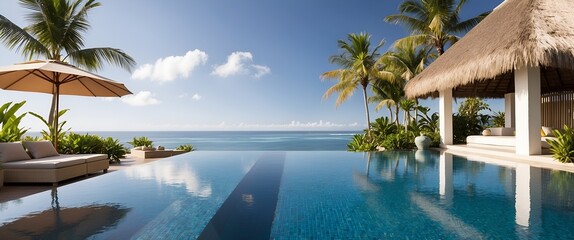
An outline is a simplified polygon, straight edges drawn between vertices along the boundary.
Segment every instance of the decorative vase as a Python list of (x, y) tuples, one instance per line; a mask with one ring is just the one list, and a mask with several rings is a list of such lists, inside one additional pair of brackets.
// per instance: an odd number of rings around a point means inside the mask
[(431, 143), (431, 139), (429, 137), (422, 135), (415, 138), (415, 145), (416, 145), (418, 149), (422, 150), (429, 149), (430, 143)]

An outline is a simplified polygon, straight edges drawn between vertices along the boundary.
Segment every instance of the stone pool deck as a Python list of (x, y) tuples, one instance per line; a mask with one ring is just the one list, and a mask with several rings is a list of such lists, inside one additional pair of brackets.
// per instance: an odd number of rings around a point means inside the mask
[[(52, 189), (52, 184), (20, 184), (4, 183), (4, 186), (0, 188), (0, 204), (6, 202), (14, 200), (30, 195), (44, 191)], [(137, 165), (148, 163), (156, 161), (163, 159), (164, 158), (150, 158), (146, 159), (135, 156), (131, 154), (127, 154), (126, 158), (122, 159), (120, 164), (110, 164), (108, 172), (118, 171), (132, 166)], [(72, 183), (95, 177), (105, 174), (101, 172), (97, 172), (99, 173), (89, 175), (88, 177), (80, 177), (60, 182), (58, 186), (63, 186)]]

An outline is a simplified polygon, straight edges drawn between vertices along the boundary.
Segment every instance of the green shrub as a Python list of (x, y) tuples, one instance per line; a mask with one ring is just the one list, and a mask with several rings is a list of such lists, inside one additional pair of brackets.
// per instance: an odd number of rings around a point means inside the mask
[(183, 144), (185, 145), (181, 145), (176, 148), (176, 150), (182, 150), (186, 152), (190, 152), (196, 150), (191, 144)]
[(491, 117), (492, 121), (493, 127), (504, 127), (505, 125), (505, 112), (503, 112), (497, 111), (499, 112), (494, 112), (494, 115)]
[(405, 131), (401, 131), (398, 133), (387, 135), (382, 143), (382, 147), (383, 147), (387, 150), (399, 150), (414, 149), (415, 147), (414, 140), (414, 136), (411, 132)]
[(69, 133), (63, 137), (61, 141), (58, 146), (58, 152), (65, 154), (106, 154), (112, 164), (113, 162), (117, 163), (120, 162), (120, 158), (124, 158), (127, 152), (124, 146), (116, 139), (109, 137), (104, 139), (100, 136), (87, 134), (83, 135), (74, 133)]
[(125, 147), (119, 141), (119, 140), (109, 137), (102, 140), (103, 144), (102, 148), (103, 152), (107, 154), (109, 159), (110, 159), (110, 162), (114, 162), (118, 163), (120, 162), (120, 158), (124, 158), (127, 153), (127, 151)]
[(143, 137), (134, 137), (132, 142), (127, 142), (132, 145), (134, 147), (145, 146), (149, 147), (153, 147), (153, 141), (152, 141), (146, 137), (142, 136)]
[(555, 140), (548, 139), (547, 141), (550, 146), (550, 150), (552, 153), (554, 158), (559, 161), (563, 163), (574, 163), (574, 129), (570, 128), (565, 124), (563, 131), (553, 130), (554, 135), (557, 136)]
[(348, 151), (361, 152), (375, 151), (376, 150), (376, 146), (373, 142), (373, 141), (368, 139), (365, 134), (357, 134), (355, 135), (354, 135), (350, 143), (347, 145)]
[(102, 138), (96, 135), (90, 135), (88, 134), (82, 135), (74, 133), (69, 133), (68, 135), (64, 136), (63, 141), (58, 145), (59, 149), (61, 149), (61, 153), (68, 154), (83, 154), (104, 153), (103, 148), (103, 142)]

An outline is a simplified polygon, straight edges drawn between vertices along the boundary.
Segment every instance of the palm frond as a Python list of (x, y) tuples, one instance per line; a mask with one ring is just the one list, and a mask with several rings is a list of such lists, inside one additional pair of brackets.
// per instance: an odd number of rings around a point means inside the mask
[(132, 71), (136, 64), (134, 59), (120, 49), (111, 48), (105, 47), (100, 48), (92, 48), (84, 49), (70, 53), (69, 55), (64, 58), (65, 59), (69, 58), (73, 63), (86, 68), (89, 70), (100, 70), (104, 66), (101, 64), (105, 62), (113, 65), (118, 66), (128, 71)]
[(0, 14), (0, 40), (10, 49), (14, 49), (18, 51), (21, 51), (31, 59), (35, 55), (39, 55), (47, 57), (49, 56), (49, 51), (43, 44), (38, 41), (31, 35), (23, 29), (18, 26), (5, 17)]

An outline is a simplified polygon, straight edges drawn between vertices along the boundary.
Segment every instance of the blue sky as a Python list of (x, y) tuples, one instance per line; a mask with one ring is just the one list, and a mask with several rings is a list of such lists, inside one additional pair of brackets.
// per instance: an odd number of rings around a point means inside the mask
[[(71, 109), (63, 118), (72, 131), (232, 130), (358, 130), (366, 127), (361, 95), (359, 91), (340, 107), (335, 107), (335, 96), (325, 100), (321, 96), (334, 82), (320, 80), (319, 75), (339, 67), (328, 62), (329, 56), (339, 53), (336, 40), (345, 39), (348, 33), (368, 32), (374, 45), (383, 38), (386, 42), (382, 51), (388, 50), (394, 41), (410, 33), (403, 26), (386, 23), (384, 17), (398, 12), (399, 0), (313, 1), (296, 0), (282, 1), (257, 0), (235, 1), (209, 0), (177, 1), (161, 1), (151, 0), (129, 1), (100, 0), (102, 6), (93, 10), (88, 17), (92, 27), (85, 35), (86, 47), (113, 47), (122, 49), (137, 61), (136, 70), (131, 73), (113, 66), (107, 66), (98, 74), (125, 84), (135, 95), (113, 99), (70, 96), (61, 96), (61, 109)], [(27, 100), (21, 111), (32, 111), (47, 117), (52, 95), (46, 94), (0, 90), (0, 103)], [(22, 27), (28, 24), (24, 19), (26, 10), (18, 5), (18, 0), (2, 0), (0, 4), (0, 13)], [(493, 9), (503, 0), (469, 0), (463, 12), (463, 19)], [(0, 45), (0, 65), (7, 65), (28, 60), (19, 53)], [(45, 128), (39, 120), (29, 115), (21, 124), (35, 132)], [(421, 103), (438, 111), (438, 100), (428, 100)], [(372, 104), (372, 119), (388, 114), (387, 110), (376, 112)], [(489, 101), (493, 110), (502, 110), (500, 101)]]

